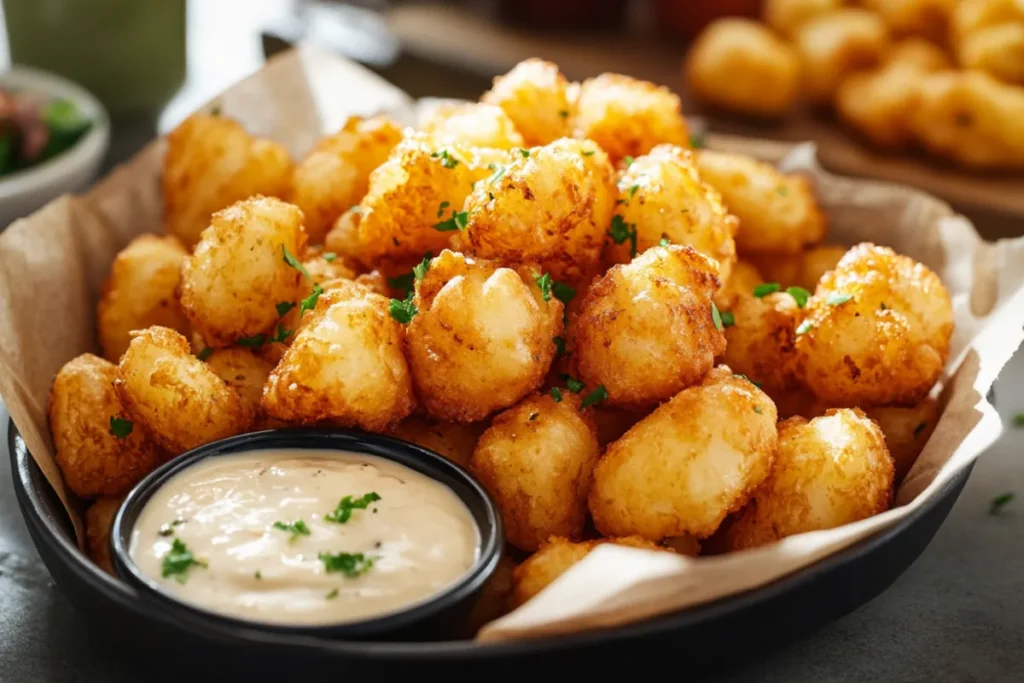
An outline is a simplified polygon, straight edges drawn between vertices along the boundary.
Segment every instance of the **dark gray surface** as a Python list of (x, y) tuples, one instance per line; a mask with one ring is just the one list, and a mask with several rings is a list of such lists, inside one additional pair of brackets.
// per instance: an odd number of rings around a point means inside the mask
[[(999, 443), (981, 459), (950, 517), (920, 559), (886, 593), (860, 609), (806, 638), (754, 661), (744, 657), (743, 643), (736, 643), (737, 662), (732, 669), (710, 679), (723, 682), (858, 681), (1016, 681), (1024, 679), (1024, 463), (1020, 453), (1023, 431), (1010, 427)], [(0, 469), (0, 683), (114, 683), (152, 679), (151, 675), (131, 668), (116, 648), (100, 638), (93, 621), (77, 613), (55, 587), (33, 548), (14, 498), (6, 451)], [(1024, 356), (1012, 360), (996, 388), (1000, 411), (1007, 420), (1024, 404)], [(988, 514), (989, 500), (1005, 491), (1018, 491), (1021, 499), (1013, 501), (999, 517)], [(6, 424), (7, 415), (0, 409), (0, 424)]]

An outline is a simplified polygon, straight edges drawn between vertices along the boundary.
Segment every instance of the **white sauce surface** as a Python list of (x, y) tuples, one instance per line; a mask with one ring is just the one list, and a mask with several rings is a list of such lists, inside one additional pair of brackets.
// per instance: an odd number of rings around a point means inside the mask
[[(301, 449), (260, 451), (212, 457), (189, 467), (168, 480), (148, 501), (133, 529), (129, 551), (138, 568), (160, 589), (201, 608), (252, 621), (298, 625), (314, 625), (355, 621), (402, 610), (426, 599), (458, 580), (476, 563), (480, 550), (479, 532), (468, 508), (450, 488), (403, 465), (378, 457), (344, 452)], [(205, 567), (194, 564), (163, 578), (164, 557), (178, 538)], [(363, 560), (353, 563), (362, 572), (349, 577), (342, 571), (329, 572), (320, 554), (363, 554)], [(357, 501), (372, 492), (381, 498), (353, 511), (346, 524), (326, 520), (346, 495)], [(302, 520), (310, 534), (294, 534), (274, 527), (275, 522), (289, 523)]]

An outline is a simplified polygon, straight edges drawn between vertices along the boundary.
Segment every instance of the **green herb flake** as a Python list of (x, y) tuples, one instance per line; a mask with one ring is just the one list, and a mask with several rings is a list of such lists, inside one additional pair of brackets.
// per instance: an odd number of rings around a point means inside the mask
[(313, 289), (310, 295), (301, 301), (300, 310), (300, 316), (306, 312), (314, 309), (320, 296), (324, 291), (318, 283), (314, 283)]
[(222, 110), (222, 106), (220, 103), (214, 103), (211, 107), (208, 114), (212, 117), (217, 117), (221, 116)]
[(724, 327), (723, 321), (719, 310), (714, 302), (711, 302), (711, 310), (712, 320), (715, 327), (718, 331), (723, 331)]
[[(831, 294), (826, 301), (826, 304), (830, 306), (835, 306), (840, 305), (849, 301), (852, 299), (852, 295), (842, 294)], [(883, 302), (881, 310), (885, 310), (885, 306)]]
[(329, 262), (333, 262), (337, 258), (337, 254), (333, 252), (325, 252), (322, 256), (325, 261)]
[(703, 134), (694, 134), (690, 136), (690, 147), (693, 149), (701, 149), (705, 147), (705, 139)]
[(558, 387), (553, 387), (550, 392), (550, 394), (556, 403), (560, 403), (563, 399), (561, 391)]
[(293, 334), (293, 330), (286, 329), (282, 324), (278, 323), (275, 334), (269, 339), (269, 343), (283, 343)]
[(340, 553), (334, 554), (322, 552), (317, 555), (323, 563), (327, 573), (334, 573), (339, 572), (350, 578), (355, 578), (369, 570), (373, 564), (373, 559), (365, 557), (363, 553)]
[(441, 218), (443, 215), (446, 209), (450, 206), (450, 202), (446, 201), (440, 202), (439, 208), (436, 214), (436, 218)]
[(753, 295), (758, 298), (762, 298), (766, 295), (780, 291), (781, 287), (779, 283), (775, 282), (770, 283), (763, 283), (755, 287), (753, 291)]
[(110, 433), (118, 439), (123, 439), (128, 437), (133, 431), (133, 421), (115, 416), (111, 416), (110, 421)]
[(812, 329), (813, 325), (810, 320), (805, 320), (796, 328), (795, 332), (798, 336), (804, 334)]
[(198, 360), (205, 361), (212, 355), (213, 351), (212, 347), (204, 347), (197, 356)]
[(758, 414), (762, 414), (762, 408), (760, 405), (756, 405), (755, 407), (754, 405), (754, 411)]
[(576, 292), (574, 288), (566, 284), (559, 282), (554, 282), (552, 286), (552, 292), (556, 298), (562, 302), (566, 307), (575, 298)]
[(304, 275), (305, 277), (310, 278), (311, 276), (303, 265), (294, 255), (290, 253), (286, 246), (282, 244), (282, 249), (284, 261), (290, 266), (294, 268)]
[(1016, 413), (1012, 418), (1012, 424), (1016, 427), (1024, 427), (1024, 413)]
[(587, 150), (582, 152), (582, 155), (586, 157), (590, 157), (590, 156), (594, 155), (595, 151), (596, 150)]
[(295, 303), (293, 302), (282, 301), (276, 304), (276, 310), (279, 317), (282, 317), (295, 307)]
[(559, 376), (565, 383), (567, 389), (572, 392), (578, 394), (585, 388), (585, 384), (581, 381), (567, 374), (560, 374)]
[(262, 574), (260, 570), (256, 570), (254, 573), (254, 578), (257, 580), (262, 580)]
[(798, 307), (803, 309), (806, 305), (811, 294), (808, 290), (797, 286), (791, 286), (786, 289), (786, 291), (795, 301)]
[(387, 279), (387, 283), (390, 289), (402, 292), (404, 297), (414, 293), (414, 284), (415, 276), (414, 272), (410, 272), (397, 277)]
[(885, 311), (887, 308), (886, 304), (883, 302), (879, 304), (881, 305), (880, 306), (879, 310)]
[(759, 389), (763, 386), (761, 382), (756, 381), (752, 380), (744, 374), (736, 373), (732, 375), (735, 378), (744, 380), (749, 382), (754, 385)]
[(990, 503), (989, 513), (993, 515), (999, 514), (1002, 510), (1004, 508), (1014, 499), (1015, 495), (1013, 492), (1007, 492), (993, 498)]
[(735, 320), (734, 316), (731, 312), (727, 311), (720, 311), (720, 317), (723, 328), (731, 327), (735, 325)]
[(340, 500), (335, 510), (324, 517), (326, 521), (342, 524), (346, 523), (351, 518), (353, 511), (365, 509), (372, 503), (382, 499), (376, 492), (370, 492), (355, 500), (351, 495), (346, 496)]
[(530, 151), (527, 149), (521, 149), (519, 150), (523, 158), (529, 158), (530, 156)]
[(568, 118), (569, 114), (569, 110), (559, 110), (558, 115), (562, 118)]
[(421, 262), (413, 268), (413, 274), (415, 281), (422, 281), (428, 271), (433, 258), (431, 252), (427, 252)]
[(553, 341), (556, 346), (556, 351), (557, 355), (564, 355), (566, 347), (566, 343), (564, 338), (559, 336), (553, 337)]
[(339, 589), (335, 588), (326, 594), (325, 599), (328, 600), (332, 600), (338, 597), (339, 593)]
[(599, 385), (599, 386), (586, 395), (581, 402), (580, 407), (580, 411), (581, 411), (588, 407), (596, 404), (608, 398), (608, 393), (604, 385)]
[(254, 348), (262, 346), (264, 344), (266, 337), (262, 334), (259, 334), (247, 337), (237, 340), (237, 345), (248, 348)]
[(623, 217), (616, 214), (613, 218), (610, 226), (609, 235), (616, 244), (621, 244), (628, 239), (630, 242), (630, 254), (631, 258), (636, 256), (637, 250), (637, 233), (635, 224), (627, 224)]
[(170, 551), (163, 556), (161, 574), (163, 578), (173, 577), (179, 583), (185, 583), (189, 569), (194, 566), (206, 568), (208, 564), (195, 558), (193, 554), (181, 539), (175, 538)]
[(663, 247), (667, 247), (671, 245), (672, 244), (669, 238), (664, 236), (659, 240), (658, 246)]
[(459, 164), (459, 160), (453, 156), (445, 149), (431, 154), (431, 158), (440, 159), (442, 166), (447, 169), (454, 169)]
[(634, 157), (628, 155), (623, 158), (623, 162), (627, 168), (628, 167), (631, 166), (634, 162)]
[(913, 433), (916, 438), (926, 427), (927, 423), (926, 422), (922, 422), (916, 426)]
[(551, 300), (552, 279), (550, 273), (546, 273), (542, 275), (539, 275), (535, 272), (533, 272), (534, 278), (537, 285), (540, 289), (542, 294), (543, 299), (546, 303)]
[(289, 542), (295, 542), (300, 535), (311, 535), (311, 531), (302, 519), (287, 523), (278, 521), (273, 524), (273, 528), (290, 533), (291, 535)]
[(435, 230), (442, 232), (457, 231), (461, 231), (465, 229), (468, 223), (468, 212), (464, 211), (458, 212), (453, 210), (450, 218), (446, 220), (437, 223), (433, 226)]
[(492, 184), (496, 182), (505, 174), (506, 170), (505, 166), (499, 164), (489, 163), (487, 168), (493, 171), (492, 175), (486, 179), (487, 184)]
[(408, 324), (417, 315), (418, 310), (413, 301), (413, 293), (409, 293), (405, 300), (390, 299), (389, 310), (390, 314), (393, 319), (402, 324)]

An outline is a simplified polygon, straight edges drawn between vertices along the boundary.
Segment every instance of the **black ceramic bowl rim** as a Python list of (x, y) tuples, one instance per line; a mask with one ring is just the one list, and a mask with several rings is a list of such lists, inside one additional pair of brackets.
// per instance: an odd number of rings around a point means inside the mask
[[(427, 620), (462, 603), (482, 588), (501, 560), (504, 547), (504, 532), (498, 508), (490, 495), (464, 468), (434, 452), (403, 440), (354, 430), (311, 427), (276, 429), (239, 435), (205, 444), (167, 462), (140, 481), (125, 498), (114, 519), (110, 535), (111, 560), (118, 575), (138, 591), (142, 598), (152, 600), (159, 609), (216, 623), (223, 628), (254, 630), (283, 635), (302, 635), (336, 639), (357, 639), (393, 632)], [(132, 530), (146, 504), (163, 485), (188, 468), (208, 458), (277, 448), (326, 451), (346, 451), (354, 454), (380, 457), (410, 468), (444, 485), (455, 493), (467, 507), (479, 531), (480, 549), (477, 561), (462, 577), (440, 591), (405, 608), (359, 621), (310, 625), (270, 623), (234, 617), (186, 602), (156, 587), (132, 560), (129, 550)]]

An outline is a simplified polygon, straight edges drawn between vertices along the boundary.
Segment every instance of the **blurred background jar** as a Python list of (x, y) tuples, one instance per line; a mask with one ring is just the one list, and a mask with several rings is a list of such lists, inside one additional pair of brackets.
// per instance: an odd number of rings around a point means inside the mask
[(184, 83), (186, 76), (186, 0), (2, 0), (11, 63), (34, 67), (62, 75), (88, 89), (104, 104), (113, 119), (153, 116), (163, 108)]

